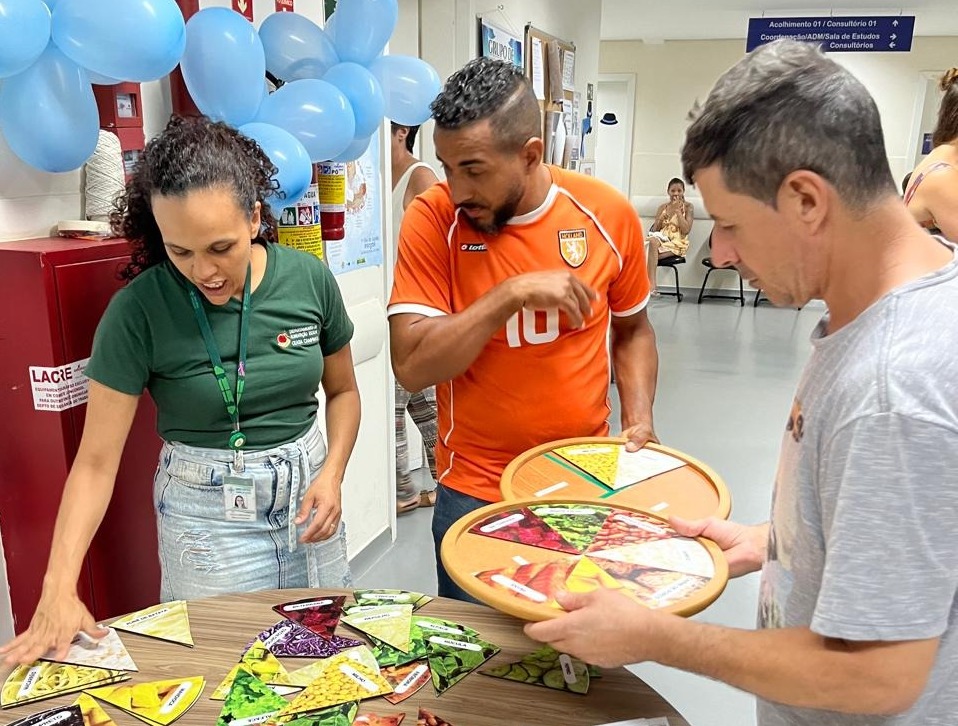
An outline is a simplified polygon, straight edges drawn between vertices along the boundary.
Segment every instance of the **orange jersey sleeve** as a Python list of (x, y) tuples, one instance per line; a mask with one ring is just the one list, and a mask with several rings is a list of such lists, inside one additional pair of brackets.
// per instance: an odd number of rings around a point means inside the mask
[(436, 184), (413, 201), (405, 211), (400, 230), (397, 262), (395, 267), (393, 288), (387, 314), (414, 313), (433, 317), (452, 313), (450, 259), (448, 238), (451, 225), (455, 218), (455, 211), (449, 199), (445, 184)]

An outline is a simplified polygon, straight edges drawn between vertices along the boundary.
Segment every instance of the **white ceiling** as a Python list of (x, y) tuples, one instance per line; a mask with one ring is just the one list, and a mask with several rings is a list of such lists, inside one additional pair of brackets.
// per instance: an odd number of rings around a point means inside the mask
[(841, 7), (822, 0), (801, 0), (801, 6), (794, 0), (621, 0), (602, 0), (601, 36), (602, 40), (623, 40), (640, 39), (649, 42), (679, 39), (745, 39), (749, 17), (774, 16), (783, 17), (829, 15), (916, 15), (915, 35), (958, 36), (958, 0), (909, 0), (907, 7), (880, 0), (843, 0)]

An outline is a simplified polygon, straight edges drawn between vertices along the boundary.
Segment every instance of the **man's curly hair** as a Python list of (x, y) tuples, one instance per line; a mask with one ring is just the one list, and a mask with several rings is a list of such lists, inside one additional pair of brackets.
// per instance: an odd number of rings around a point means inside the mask
[(261, 201), (261, 238), (268, 242), (276, 242), (276, 220), (265, 200), (279, 188), (274, 176), (278, 170), (256, 143), (228, 125), (201, 117), (173, 117), (163, 132), (149, 142), (137, 163), (123, 195), (117, 199), (111, 218), (111, 225), (115, 234), (125, 237), (132, 246), (131, 263), (120, 273), (124, 279), (131, 280), (147, 269), (167, 259), (161, 234), (152, 211), (152, 196), (184, 196), (192, 191), (222, 186), (232, 191), (240, 208), (252, 215), (255, 202)]
[(430, 107), (437, 127), (441, 129), (457, 129), (489, 118), (496, 139), (505, 151), (518, 151), (530, 138), (542, 136), (541, 113), (531, 85), (520, 68), (511, 63), (483, 57), (471, 61), (450, 77)]

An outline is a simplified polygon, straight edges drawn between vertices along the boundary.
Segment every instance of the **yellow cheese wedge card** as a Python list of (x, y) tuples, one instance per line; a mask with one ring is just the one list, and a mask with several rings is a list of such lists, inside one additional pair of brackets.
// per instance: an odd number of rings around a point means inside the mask
[(0, 692), (0, 704), (3, 708), (35, 702), (86, 689), (90, 687), (119, 682), (130, 678), (128, 673), (106, 669), (39, 661), (29, 665), (21, 665), (14, 669), (7, 678)]
[(296, 696), (280, 716), (288, 716), (310, 712), (343, 703), (371, 698), (393, 692), (392, 688), (381, 675), (346, 655), (340, 654), (330, 658), (320, 678), (314, 681)]
[(200, 696), (205, 685), (205, 680), (200, 676), (128, 685), (104, 687), (88, 690), (89, 695), (114, 706), (143, 721), (160, 726), (166, 726), (175, 721), (187, 712)]
[(190, 647), (194, 646), (190, 628), (186, 601), (172, 601), (141, 610), (123, 617), (113, 622), (111, 626), (117, 629), (184, 645)]

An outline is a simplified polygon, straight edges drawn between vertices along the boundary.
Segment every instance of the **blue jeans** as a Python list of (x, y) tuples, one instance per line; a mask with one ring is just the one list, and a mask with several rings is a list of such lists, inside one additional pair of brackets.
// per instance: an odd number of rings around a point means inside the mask
[(154, 483), (154, 503), (157, 517), (162, 600), (193, 599), (228, 593), (281, 588), (318, 587), (340, 588), (352, 585), (346, 550), (345, 527), (341, 521), (337, 534), (323, 542), (304, 545), (296, 540), (306, 526), (291, 524), (307, 488), (319, 472), (326, 458), (326, 447), (317, 423), (301, 439), (267, 450), (242, 453), (242, 475), (252, 480), (255, 490), (256, 520), (251, 522), (225, 520), (223, 477), (235, 473), (233, 451), (166, 443), (162, 449)]
[(490, 503), (439, 484), (437, 488), (437, 494), (432, 523), (432, 529), (435, 550), (439, 596), (480, 604), (482, 603), (467, 593), (452, 580), (442, 563), (440, 553), (441, 542), (448, 529), (460, 518), (473, 511)]

